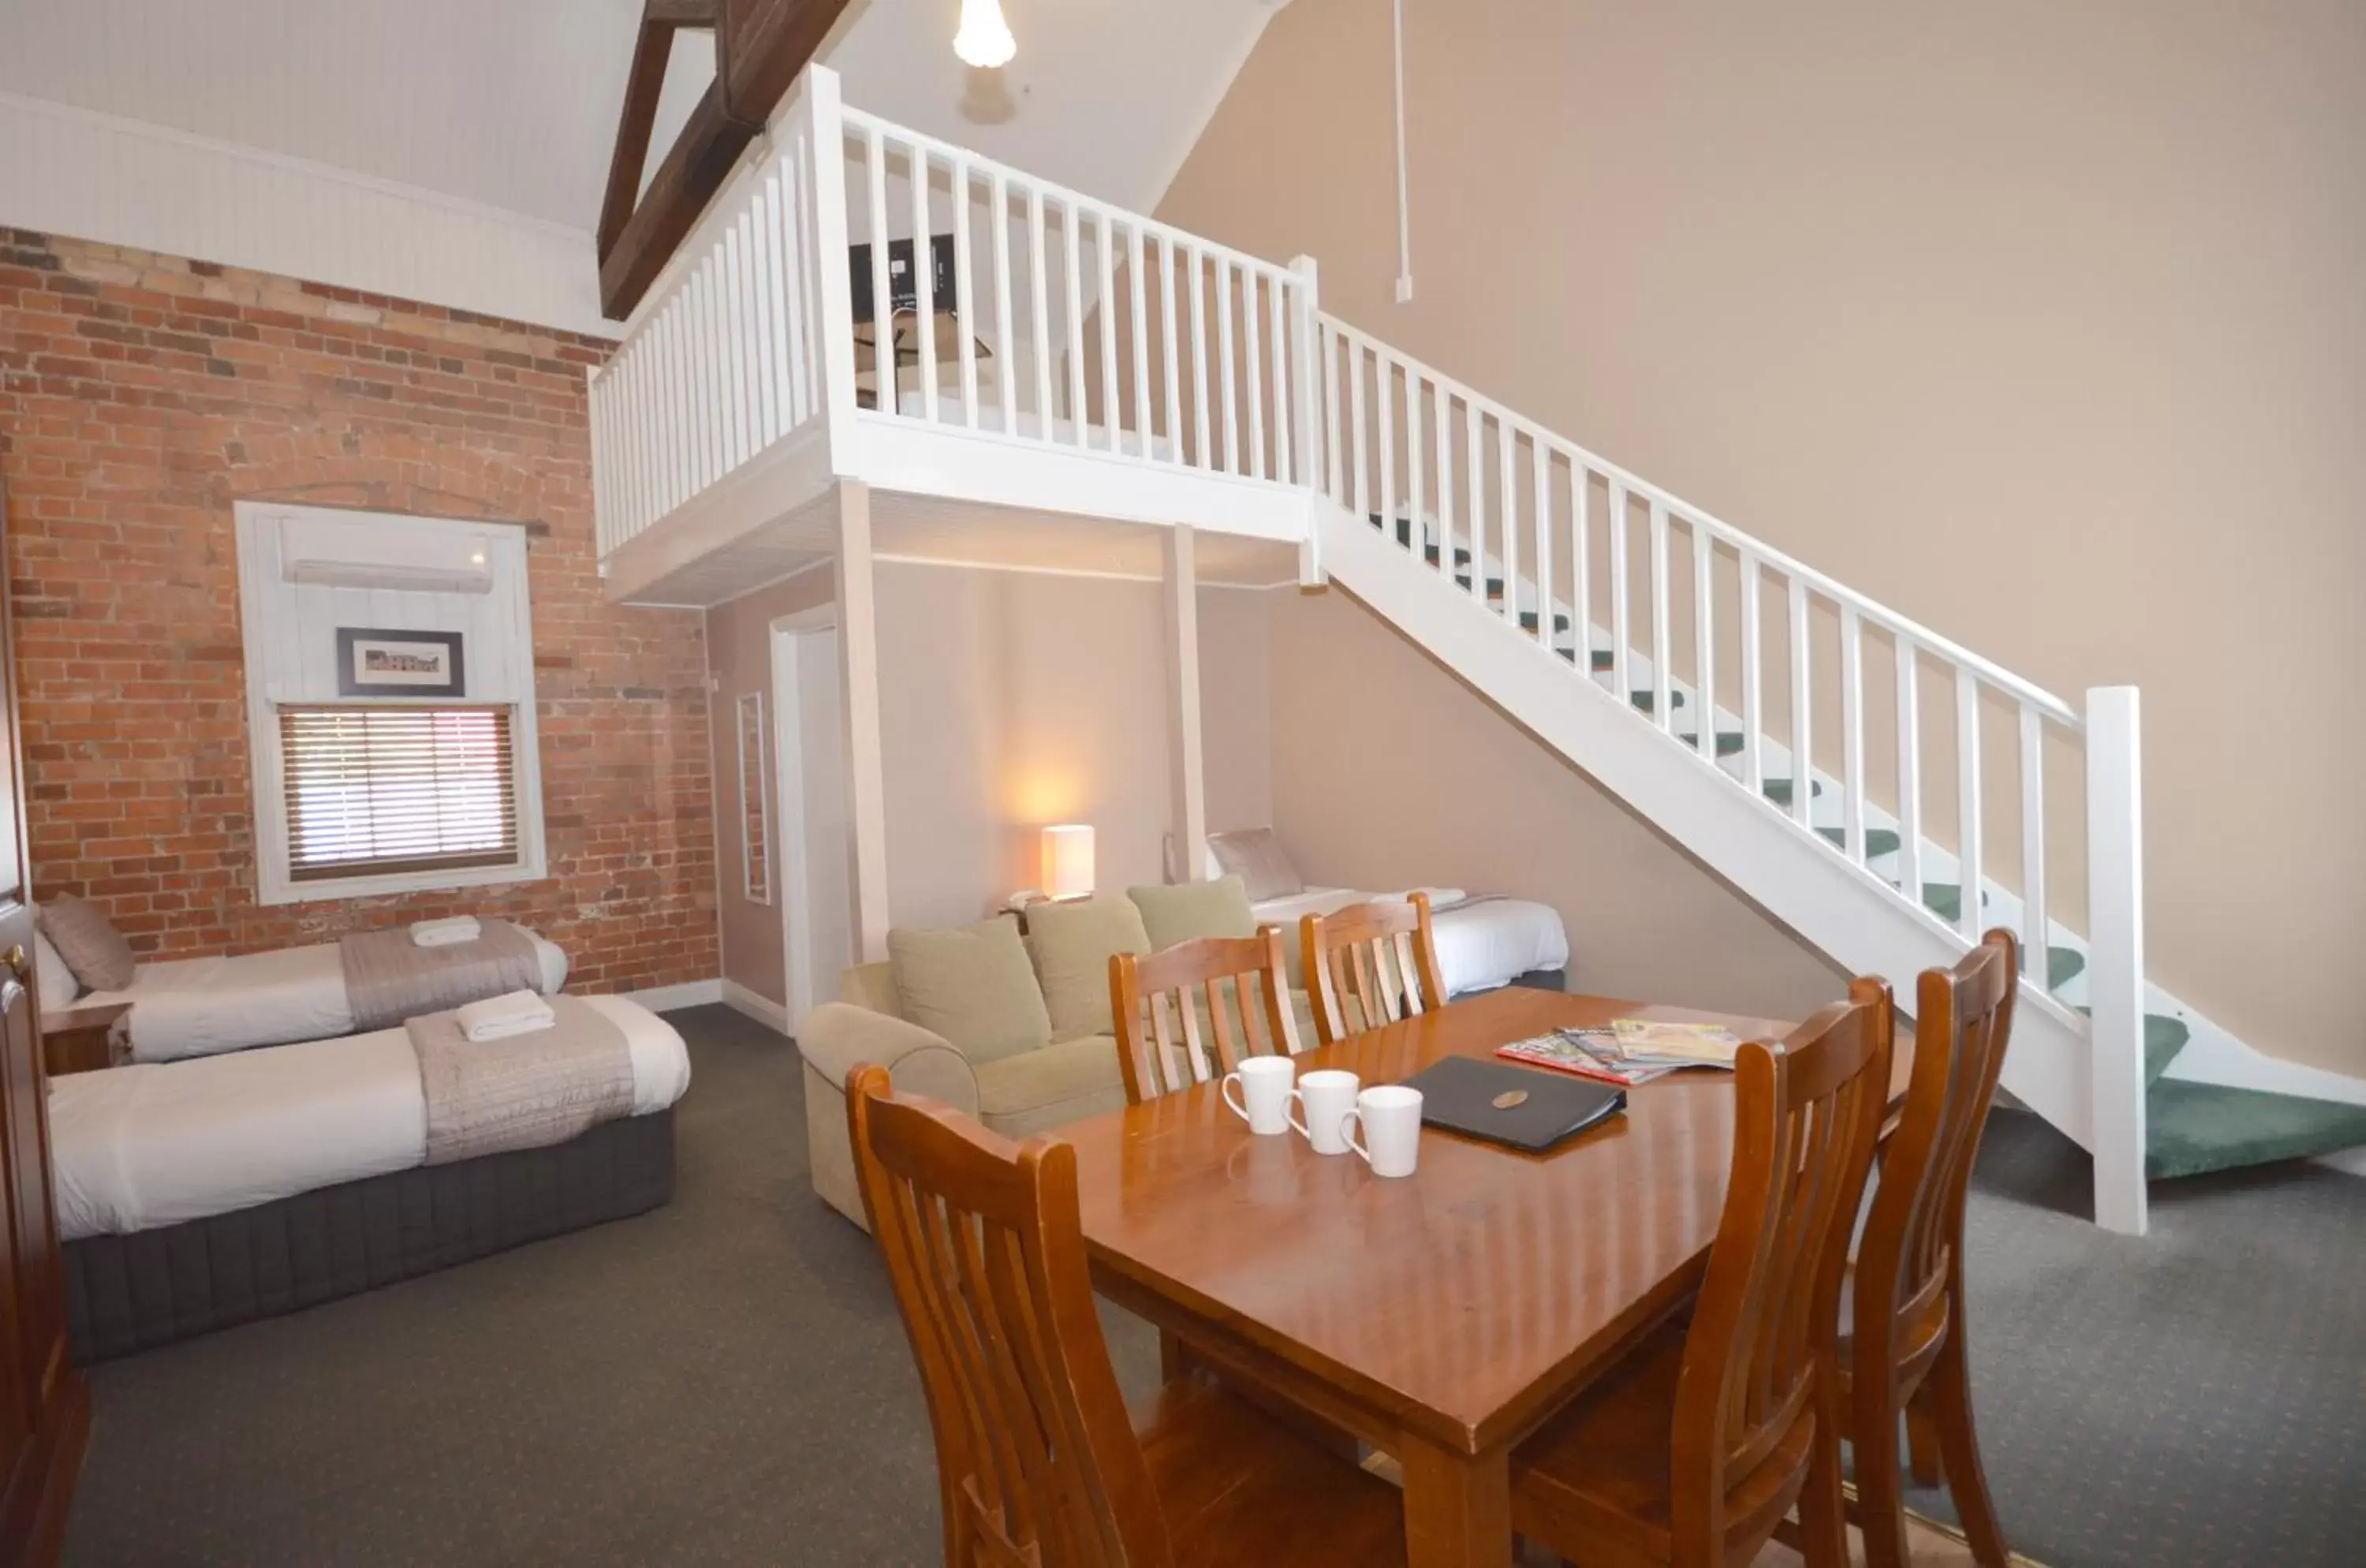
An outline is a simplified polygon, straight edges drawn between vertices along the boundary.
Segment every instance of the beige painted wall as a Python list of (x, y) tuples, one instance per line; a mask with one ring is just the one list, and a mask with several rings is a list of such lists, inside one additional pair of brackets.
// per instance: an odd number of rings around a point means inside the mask
[[(1010, 891), (1040, 883), (1040, 828), (1078, 819), (1096, 826), (1098, 879), (1109, 888), (1160, 881), (1169, 807), (1164, 586), (1156, 582), (881, 561), (876, 566), (890, 911), (896, 925), (932, 927), (977, 920)], [(739, 797), (733, 722), (739, 693), (770, 691), (769, 625), (775, 619), (834, 599), (835, 575), (826, 567), (709, 612), (724, 976), (776, 1003), (785, 997), (782, 911), (745, 897), (740, 875)], [(1271, 820), (1267, 593), (1213, 586), (1200, 591), (1203, 763), (1211, 822), (1232, 827)]]
[[(1770, 7), (1418, 0), (1407, 7), (1417, 301), (1396, 306), (1387, 7), (1352, 0), (1297, 0), (1269, 28), (1161, 207), (1166, 219), (1268, 256), (1316, 255), (1326, 307), (2057, 692), (2134, 681), (2146, 700), (2149, 916), (2154, 977), (2267, 1052), (2366, 1071), (2346, 976), (2366, 919), (2366, 818), (2353, 807), (2366, 731), (2342, 722), (2343, 682), (2366, 663), (2366, 9), (2349, 0), (2236, 8), (2202, 0), (2013, 0), (1952, 9), (1842, 0)], [(1289, 757), (1277, 754), (1279, 814), (1299, 832)]]

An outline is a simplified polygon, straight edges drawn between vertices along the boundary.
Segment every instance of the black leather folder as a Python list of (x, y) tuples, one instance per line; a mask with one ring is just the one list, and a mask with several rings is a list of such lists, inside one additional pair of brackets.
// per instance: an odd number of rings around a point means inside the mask
[(1625, 1088), (1555, 1072), (1465, 1057), (1448, 1057), (1404, 1082), (1422, 1092), (1424, 1123), (1530, 1152), (1541, 1152), (1625, 1111), (1628, 1099)]

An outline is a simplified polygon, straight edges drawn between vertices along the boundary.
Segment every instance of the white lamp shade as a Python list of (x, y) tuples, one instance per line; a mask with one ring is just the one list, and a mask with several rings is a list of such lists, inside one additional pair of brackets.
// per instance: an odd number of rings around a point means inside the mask
[(1090, 894), (1096, 886), (1094, 829), (1088, 825), (1060, 825), (1044, 828), (1042, 841), (1042, 874), (1045, 894), (1053, 898), (1077, 897)]
[(953, 44), (960, 60), (972, 66), (989, 69), (1003, 67), (1015, 56), (1016, 43), (997, 0), (963, 0), (959, 28)]

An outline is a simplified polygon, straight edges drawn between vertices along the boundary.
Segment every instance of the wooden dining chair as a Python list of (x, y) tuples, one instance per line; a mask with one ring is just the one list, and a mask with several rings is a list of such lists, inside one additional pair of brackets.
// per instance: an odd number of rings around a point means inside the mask
[(936, 1441), (947, 1568), (1193, 1568), (1260, 1562), (1338, 1566), (1405, 1562), (1403, 1506), (1391, 1488), (1258, 1413), (1209, 1381), (1169, 1382), (1136, 1420), (1128, 1416), (1096, 1314), (1080, 1222), (1076, 1156), (1069, 1145), (1041, 1137), (1016, 1145), (942, 1104), (895, 1092), (885, 1068), (863, 1065), (848, 1076), (848, 1115), (863, 1200), (920, 1370)]
[(1877, 1183), (1852, 1271), (1850, 1331), (1838, 1359), (1868, 1568), (1903, 1568), (1909, 1561), (1898, 1436), (1901, 1415), (1908, 1424), (1917, 1481), (1932, 1485), (1944, 1477), (1976, 1562), (1983, 1568), (2005, 1568), (2010, 1557), (1985, 1480), (1974, 1424), (1967, 1369), (1963, 1292), (1964, 1220), (1969, 1178), (2010, 1041), (2019, 976), (2019, 943), (2012, 932), (1997, 929), (1951, 970), (1932, 969), (1919, 977), (1914, 1059), (1904, 1107), (1882, 1148)]
[(1750, 1562), (1795, 1503), (1801, 1508), (1803, 1551), (1811, 1568), (1841, 1568), (1847, 1557), (1837, 1443), (1817, 1440), (1839, 1423), (1837, 1380), (1831, 1374), (1847, 1248), (1885, 1107), (1894, 1023), (1888, 989), (1876, 979), (1853, 982), (1849, 1001), (1825, 1009), (1779, 1044), (1745, 1043), (1737, 1059), (1731, 1170), (1721, 1220), (1689, 1328), (1657, 1327), (1595, 1386), (1515, 1452), (1513, 1517), (1518, 1533), (1588, 1568), (1723, 1568)]
[(1230, 1073), (1245, 1055), (1298, 1054), (1301, 1045), (1290, 1002), (1281, 928), (1266, 925), (1252, 938), (1197, 938), (1144, 956), (1121, 953), (1109, 960), (1112, 1013), (1129, 1103), (1139, 1103)]
[(1301, 957), (1304, 978), (1320, 1043), (1327, 1045), (1347, 1036), (1445, 1006), (1445, 989), (1436, 955), (1430, 903), (1426, 895), (1416, 891), (1407, 900), (1382, 900), (1351, 906), (1328, 916), (1306, 916), (1301, 922)]

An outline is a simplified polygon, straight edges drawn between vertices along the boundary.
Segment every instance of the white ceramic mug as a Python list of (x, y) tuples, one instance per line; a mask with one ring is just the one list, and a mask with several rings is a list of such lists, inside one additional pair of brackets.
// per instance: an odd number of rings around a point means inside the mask
[(1303, 1121), (1293, 1115), (1290, 1122), (1318, 1155), (1337, 1155), (1348, 1152), (1343, 1122), (1355, 1106), (1360, 1082), (1354, 1073), (1337, 1069), (1317, 1069), (1299, 1077), (1289, 1098), (1301, 1107)]
[[(1413, 1176), (1417, 1164), (1423, 1099), (1421, 1091), (1402, 1086), (1381, 1086), (1362, 1090), (1355, 1106), (1344, 1114), (1341, 1131), (1350, 1148), (1366, 1160), (1376, 1176), (1390, 1178)], [(1348, 1129), (1349, 1124), (1358, 1124), (1363, 1136), (1358, 1139)]]
[[(1248, 1123), (1252, 1134), (1259, 1135), (1279, 1134), (1290, 1130), (1289, 1103), (1295, 1077), (1295, 1063), (1288, 1056), (1250, 1056), (1223, 1078), (1220, 1090), (1227, 1105)], [(1239, 1086), (1244, 1099), (1234, 1099), (1234, 1085)]]

